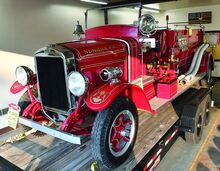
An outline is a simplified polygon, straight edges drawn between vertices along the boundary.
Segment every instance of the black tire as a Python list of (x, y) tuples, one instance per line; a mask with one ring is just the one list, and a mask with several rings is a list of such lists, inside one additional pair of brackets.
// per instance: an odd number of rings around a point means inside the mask
[(212, 72), (212, 67), (213, 69), (212, 65), (213, 65), (211, 61), (210, 61), (208, 65), (208, 69), (207, 73), (204, 78), (200, 80), (200, 86), (204, 87), (202, 88), (206, 88), (210, 87), (213, 83)]
[(205, 78), (209, 84), (212, 82), (212, 62), (210, 61), (209, 60), (208, 71)]
[(18, 102), (18, 106), (21, 108), (20, 115), (21, 116), (26, 107), (31, 103), (27, 90), (20, 98)]
[(201, 109), (201, 105), (199, 110), (198, 108), (196, 115), (195, 114), (194, 128), (194, 132), (190, 133), (192, 132), (185, 132), (185, 138), (186, 142), (193, 144), (198, 144), (200, 141), (202, 137), (203, 129), (203, 113)]
[[(18, 102), (18, 106), (21, 108), (20, 115), (21, 116), (26, 107), (31, 103), (28, 92), (26, 91), (20, 98)], [(37, 97), (38, 95), (37, 90), (33, 89), (32, 89), (34, 96)]]
[[(19, 106), (21, 110), (19, 115), (21, 116), (23, 112), (30, 103), (31, 103), (28, 92), (26, 91), (20, 98), (18, 102), (18, 106)], [(45, 135), (45, 134), (39, 131), (36, 132), (31, 134), (32, 135), (35, 137), (35, 136), (40, 137)], [(33, 129), (29, 127), (24, 125), (20, 125), (20, 126), (25, 132), (30, 130)], [(36, 98), (38, 94), (36, 90), (34, 89), (32, 89), (34, 95)]]
[(208, 95), (205, 103), (205, 107), (203, 116), (204, 126), (207, 126), (209, 124), (211, 115), (210, 116), (211, 104), (211, 97), (212, 96)]
[[(138, 126), (138, 117), (137, 110), (133, 102), (127, 98), (123, 97), (118, 97), (108, 108), (101, 111), (97, 114), (92, 131), (91, 144), (93, 158), (98, 161), (106, 167), (110, 168), (114, 168), (122, 164), (129, 156), (132, 151), (136, 138)], [(118, 147), (122, 145), (121, 151), (117, 151), (114, 147), (118, 143)], [(124, 128), (121, 131), (115, 130), (120, 128), (123, 124), (125, 124)], [(120, 138), (122, 139), (118, 138), (118, 133)], [(117, 122), (119, 123), (117, 126)]]
[[(18, 106), (19, 106), (21, 110), (19, 114), (21, 117), (23, 113), (23, 112), (26, 108), (31, 102), (27, 91), (20, 97), (20, 98), (18, 102)], [(19, 127), (21, 127), (25, 132), (31, 130), (31, 128), (24, 125), (21, 125), (20, 123)]]

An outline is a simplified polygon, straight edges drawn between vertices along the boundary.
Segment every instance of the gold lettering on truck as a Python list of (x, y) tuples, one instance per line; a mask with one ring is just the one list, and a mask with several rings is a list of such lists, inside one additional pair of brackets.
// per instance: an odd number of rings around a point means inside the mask
[(108, 46), (110, 47), (98, 48), (94, 49), (84, 50), (84, 52), (86, 55), (89, 54), (103, 52), (117, 48), (114, 46)]

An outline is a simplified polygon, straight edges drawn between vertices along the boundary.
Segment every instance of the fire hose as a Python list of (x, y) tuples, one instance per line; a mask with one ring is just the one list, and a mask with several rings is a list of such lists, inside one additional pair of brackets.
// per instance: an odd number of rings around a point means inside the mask
[(195, 54), (194, 55), (192, 62), (188, 71), (184, 74), (178, 77), (179, 83), (184, 84), (185, 84), (194, 77), (197, 73), (199, 69), (202, 59), (203, 55), (205, 51), (209, 46), (209, 44), (202, 44), (197, 50)]

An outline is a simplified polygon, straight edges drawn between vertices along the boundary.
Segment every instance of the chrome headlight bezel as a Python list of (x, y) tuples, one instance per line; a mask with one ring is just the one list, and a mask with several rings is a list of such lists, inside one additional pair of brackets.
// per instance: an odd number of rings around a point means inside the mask
[(25, 66), (18, 66), (15, 71), (16, 78), (19, 84), (23, 85), (24, 86), (28, 85), (28, 83), (29, 85), (31, 81), (33, 76), (34, 75), (32, 70), (29, 68)]
[(81, 72), (75, 71), (71, 71), (73, 72), (69, 73), (68, 80), (68, 85), (70, 92), (74, 95), (79, 97), (86, 93), (88, 89), (89, 84), (89, 80), (86, 75), (79, 73)]
[(139, 21), (139, 31), (144, 35), (151, 35), (155, 33), (156, 31), (157, 26), (157, 22), (153, 16), (149, 14), (146, 14), (142, 15)]

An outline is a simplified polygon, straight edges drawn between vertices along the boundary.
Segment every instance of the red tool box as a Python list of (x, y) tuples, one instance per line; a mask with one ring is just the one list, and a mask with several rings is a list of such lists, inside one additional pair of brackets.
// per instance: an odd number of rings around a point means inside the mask
[(151, 76), (144, 76), (143, 79), (143, 89), (146, 95), (149, 100), (156, 96), (156, 94), (154, 82), (155, 82), (153, 77)]
[(175, 77), (176, 78), (168, 77), (164, 77), (164, 78), (158, 81), (157, 84), (157, 96), (160, 98), (170, 99), (171, 98), (177, 93), (177, 78)]

